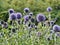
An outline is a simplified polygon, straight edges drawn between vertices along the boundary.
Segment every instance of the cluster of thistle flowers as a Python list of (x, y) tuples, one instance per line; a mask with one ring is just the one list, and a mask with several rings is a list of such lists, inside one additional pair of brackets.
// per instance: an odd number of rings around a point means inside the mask
[[(14, 32), (16, 31), (14, 30), (19, 30), (20, 23), (21, 24), (22, 24), (26, 26), (26, 28), (31, 29), (31, 28), (38, 29), (38, 24), (41, 23), (43, 27), (44, 26), (49, 26), (53, 28), (49, 30), (52, 30), (50, 31), (57, 33), (55, 32), (60, 32), (60, 26), (58, 25), (53, 24), (55, 23), (56, 19), (55, 20), (51, 20), (51, 16), (50, 13), (52, 10), (52, 8), (50, 7), (48, 7), (47, 10), (49, 14), (48, 23), (46, 20), (46, 16), (42, 13), (37, 14), (36, 18), (35, 16), (34, 18), (33, 12), (31, 12), (29, 8), (24, 8), (24, 13), (23, 14), (19, 12), (15, 12), (13, 9), (9, 9), (8, 11), (9, 15), (10, 25), (14, 26), (12, 28), (12, 29), (10, 28), (8, 28)], [(3, 28), (7, 29), (8, 27), (8, 23), (7, 22), (1, 21), (0, 24), (2, 27)], [(41, 35), (41, 32), (37, 32), (38, 35)]]

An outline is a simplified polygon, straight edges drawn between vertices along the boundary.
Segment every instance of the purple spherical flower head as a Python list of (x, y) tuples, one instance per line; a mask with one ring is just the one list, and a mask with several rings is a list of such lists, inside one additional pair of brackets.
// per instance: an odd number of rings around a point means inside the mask
[(52, 11), (52, 9), (53, 8), (49, 7), (47, 9), (48, 12)]
[(22, 14), (18, 12), (17, 14), (16, 12), (16, 17), (17, 19), (21, 19), (22, 15)]
[(55, 24), (54, 23), (54, 21), (50, 21), (51, 25)]
[(31, 22), (35, 22), (35, 19), (33, 18), (31, 18)]
[(46, 18), (45, 15), (42, 14), (38, 14), (36, 18), (38, 23), (39, 22), (45, 21)]
[(4, 28), (8, 28), (8, 23), (7, 22), (3, 22), (5, 23), (1, 26)]
[(53, 29), (55, 32), (60, 32), (60, 26), (56, 25), (55, 26), (54, 24)]
[(14, 13), (14, 10), (13, 9), (9, 9), (8, 11), (10, 14)]
[(33, 12), (30, 12), (29, 15), (32, 16), (33, 14)]
[(54, 21), (51, 21), (49, 22), (51, 27), (52, 26), (54, 25)]
[(24, 16), (24, 21), (28, 21), (29, 19), (29, 15), (25, 15), (27, 16)]
[(9, 19), (12, 20), (16, 20), (16, 15), (17, 14), (13, 13), (11, 15), (10, 13)]
[(29, 8), (24, 8), (24, 12), (27, 12), (25, 13), (29, 12)]

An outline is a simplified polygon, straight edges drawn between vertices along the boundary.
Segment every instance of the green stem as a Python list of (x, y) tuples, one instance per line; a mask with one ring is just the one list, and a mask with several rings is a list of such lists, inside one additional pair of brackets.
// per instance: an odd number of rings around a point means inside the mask
[(49, 11), (49, 21), (51, 21), (51, 15)]

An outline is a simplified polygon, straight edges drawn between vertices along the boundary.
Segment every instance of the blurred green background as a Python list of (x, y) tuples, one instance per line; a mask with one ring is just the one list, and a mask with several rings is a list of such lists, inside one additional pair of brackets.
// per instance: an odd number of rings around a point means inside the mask
[(59, 16), (57, 22), (58, 25), (60, 22), (60, 0), (0, 0), (0, 19), (7, 21), (5, 20), (7, 20), (9, 15), (8, 14), (8, 9), (13, 8), (16, 12), (20, 12), (23, 13), (23, 9), (26, 7), (29, 7), (30, 9), (34, 14), (35, 15), (38, 13), (44, 13), (47, 17), (48, 13), (46, 10), (47, 7), (51, 6), (53, 9), (51, 13), (52, 17), (53, 18), (57, 16)]

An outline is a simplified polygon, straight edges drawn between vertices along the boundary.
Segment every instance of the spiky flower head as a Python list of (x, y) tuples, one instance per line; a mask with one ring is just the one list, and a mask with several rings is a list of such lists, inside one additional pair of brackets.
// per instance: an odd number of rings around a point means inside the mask
[(9, 15), (9, 19), (12, 20), (16, 20), (16, 13), (13, 13)]
[(35, 22), (35, 19), (33, 18), (31, 18), (31, 22)]
[(14, 9), (10, 9), (8, 10), (9, 14), (10, 14), (14, 13)]
[(4, 28), (8, 28), (8, 23), (7, 22), (3, 22), (5, 23), (1, 26)]
[(33, 14), (33, 12), (30, 12), (29, 15), (32, 16)]
[(18, 12), (16, 14), (16, 18), (19, 19), (23, 18), (22, 17), (22, 14)]
[(28, 13), (30, 10), (29, 8), (24, 8), (24, 12)]
[(53, 8), (49, 7), (47, 9), (48, 12), (52, 11), (52, 9)]
[(24, 21), (28, 21), (29, 19), (29, 15), (25, 15), (24, 17)]
[(60, 26), (58, 25), (54, 25), (53, 28), (54, 31), (56, 32), (60, 32)]
[(41, 22), (45, 21), (46, 18), (44, 14), (40, 13), (39, 15), (38, 13), (36, 18), (38, 22)]

